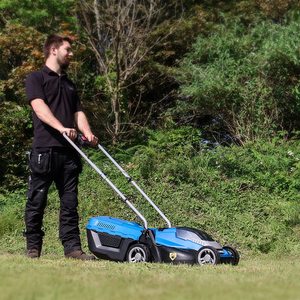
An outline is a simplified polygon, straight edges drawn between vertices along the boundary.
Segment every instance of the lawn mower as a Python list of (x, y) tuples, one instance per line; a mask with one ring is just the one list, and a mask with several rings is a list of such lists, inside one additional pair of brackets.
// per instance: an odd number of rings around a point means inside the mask
[(108, 216), (99, 216), (90, 218), (86, 227), (89, 250), (98, 258), (122, 262), (126, 261), (131, 263), (146, 262), (157, 262), (177, 264), (198, 264), (203, 265), (207, 264), (216, 265), (221, 263), (225, 263), (235, 265), (239, 264), (239, 253), (234, 247), (228, 246), (222, 246), (204, 231), (188, 227), (173, 227), (166, 216), (128, 174), (110, 155), (99, 143), (97, 146), (105, 155), (135, 188), (150, 204), (163, 219), (168, 226), (164, 228), (149, 228), (146, 218), (139, 211), (117, 187), (112, 182), (86, 155), (81, 149), (85, 146), (89, 144), (84, 136), (78, 135), (77, 141), (73, 141), (64, 133), (65, 138), (86, 161), (119, 196), (137, 216), (141, 221), (143, 225), (138, 223)]

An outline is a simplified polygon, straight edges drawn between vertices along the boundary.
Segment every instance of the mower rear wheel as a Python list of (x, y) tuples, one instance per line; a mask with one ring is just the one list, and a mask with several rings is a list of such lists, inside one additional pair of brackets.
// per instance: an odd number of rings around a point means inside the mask
[(220, 256), (218, 252), (215, 248), (207, 246), (205, 246), (200, 249), (198, 253), (198, 263), (201, 265), (209, 264), (213, 265), (217, 265), (220, 261)]
[(240, 256), (237, 250), (231, 246), (224, 246), (223, 249), (229, 252), (232, 256), (232, 257), (229, 263), (233, 265), (238, 265), (240, 257)]
[(127, 258), (127, 262), (134, 263), (146, 262), (150, 261), (150, 252), (147, 246), (143, 244), (135, 244), (131, 246), (130, 246), (128, 250), (126, 258)]

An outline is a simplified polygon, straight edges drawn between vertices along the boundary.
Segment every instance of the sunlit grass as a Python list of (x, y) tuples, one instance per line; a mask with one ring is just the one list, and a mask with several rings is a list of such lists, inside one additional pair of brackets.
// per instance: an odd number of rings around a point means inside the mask
[(176, 266), (165, 264), (136, 264), (118, 263), (100, 260), (92, 262), (84, 262), (65, 259), (57, 256), (44, 255), (40, 260), (31, 260), (19, 255), (0, 255), (0, 300), (15, 299), (132, 299), (244, 299), (299, 299), (300, 284), (299, 280), (300, 268), (299, 257), (287, 257), (281, 258), (261, 256), (248, 258), (242, 258), (241, 263), (236, 267), (222, 265), (214, 267), (208, 266), (188, 266), (184, 265)]

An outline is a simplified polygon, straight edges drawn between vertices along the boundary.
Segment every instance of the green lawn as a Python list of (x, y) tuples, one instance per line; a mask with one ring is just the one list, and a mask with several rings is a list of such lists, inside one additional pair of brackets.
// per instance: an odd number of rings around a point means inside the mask
[(0, 300), (55, 299), (183, 299), (240, 299), (244, 300), (251, 299), (300, 299), (300, 258), (292, 256), (278, 258), (267, 256), (262, 256), (247, 258), (242, 258), (240, 264), (236, 267), (225, 265), (215, 266), (175, 266), (163, 264), (132, 264), (103, 261), (84, 262), (64, 259), (60, 257), (47, 255), (38, 260), (31, 260), (19, 255), (11, 255), (1, 254), (0, 259)]

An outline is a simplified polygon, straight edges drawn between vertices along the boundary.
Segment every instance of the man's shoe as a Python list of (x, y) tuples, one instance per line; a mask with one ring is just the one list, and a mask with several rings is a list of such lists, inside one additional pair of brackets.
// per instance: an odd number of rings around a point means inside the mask
[(40, 257), (40, 251), (37, 249), (28, 249), (26, 255), (28, 258), (33, 258), (31, 259), (38, 258)]
[(81, 250), (77, 250), (73, 251), (69, 253), (65, 254), (66, 259), (67, 258), (70, 258), (82, 260), (95, 260), (95, 257), (90, 255), (88, 255), (84, 252)]

